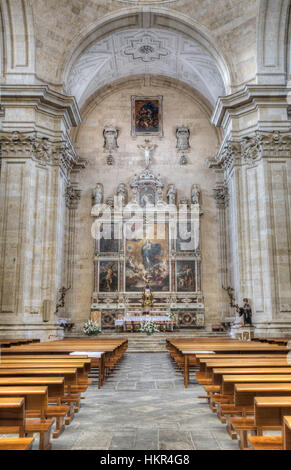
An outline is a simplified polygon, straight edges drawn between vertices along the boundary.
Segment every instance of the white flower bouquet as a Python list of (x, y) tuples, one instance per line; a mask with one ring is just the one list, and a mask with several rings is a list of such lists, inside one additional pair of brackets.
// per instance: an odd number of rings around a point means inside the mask
[(96, 336), (101, 333), (101, 330), (97, 322), (91, 321), (93, 320), (89, 320), (84, 324), (83, 328), (83, 332), (88, 336)]
[(145, 333), (149, 336), (153, 335), (155, 333), (159, 332), (158, 328), (157, 327), (153, 321), (144, 321), (141, 325), (141, 329), (139, 330), (143, 333)]

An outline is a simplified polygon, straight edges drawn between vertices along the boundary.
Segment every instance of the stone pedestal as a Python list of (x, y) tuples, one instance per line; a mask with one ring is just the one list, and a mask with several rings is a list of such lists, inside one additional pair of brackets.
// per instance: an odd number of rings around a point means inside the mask
[(242, 326), (238, 324), (236, 324), (231, 327), (231, 331), (230, 334), (232, 338), (237, 339), (244, 341), (251, 341), (255, 336), (255, 328), (252, 326)]

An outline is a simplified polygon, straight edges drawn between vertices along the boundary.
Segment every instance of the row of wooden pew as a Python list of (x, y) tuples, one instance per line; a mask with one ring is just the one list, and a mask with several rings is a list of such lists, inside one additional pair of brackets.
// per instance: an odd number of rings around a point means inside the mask
[[(167, 340), (168, 349), (173, 360), (184, 375), (185, 386), (189, 386), (190, 373), (195, 368), (195, 377), (197, 382), (204, 387), (206, 394), (201, 397), (206, 399), (212, 411), (216, 413), (221, 422), (226, 424), (226, 428), (231, 438), (235, 439), (239, 438), (239, 448), (245, 450), (249, 449), (260, 450), (291, 450), (291, 358), (290, 348), (281, 345), (258, 342), (240, 342), (227, 338), (214, 339), (210, 338), (186, 339)], [(282, 435), (270, 436), (262, 435), (266, 431), (280, 431)]]
[(0, 348), (2, 348), (14, 346), (19, 345), (23, 345), (27, 344), (40, 342), (40, 340), (38, 339), (0, 339)]
[(0, 434), (19, 434), (19, 439), (0, 439), (0, 450), (31, 449), (34, 437), (27, 437), (35, 434), (39, 434), (39, 450), (51, 450), (51, 437), (58, 438), (74, 418), (75, 413), (79, 412), (82, 395), (93, 382), (88, 376), (96, 367), (98, 371), (98, 387), (100, 388), (117, 363), (122, 357), (127, 348), (127, 339), (112, 338), (108, 339), (99, 338), (97, 339), (73, 339), (48, 343), (37, 343), (19, 346), (12, 346), (2, 351), (0, 366)]

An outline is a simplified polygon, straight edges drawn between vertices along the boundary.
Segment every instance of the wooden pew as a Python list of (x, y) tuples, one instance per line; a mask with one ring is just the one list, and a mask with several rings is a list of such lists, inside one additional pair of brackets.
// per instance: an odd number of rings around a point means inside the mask
[(283, 397), (277, 397), (271, 396), (269, 397), (256, 397), (254, 402), (255, 406), (255, 425), (258, 431), (259, 436), (249, 436), (248, 440), (251, 446), (255, 450), (283, 450), (283, 438), (279, 436), (262, 436), (264, 430), (282, 430), (284, 422), (284, 416), (290, 414), (291, 408), (291, 396)]
[[(0, 397), (0, 434), (8, 433), (15, 434), (19, 434), (19, 437), (24, 437), (25, 431), (25, 399), (21, 397), (4, 397)], [(3, 427), (5, 427), (5, 432), (1, 432)]]
[[(290, 349), (284, 346), (266, 344), (262, 343), (235, 341), (231, 340), (217, 341), (208, 338), (203, 341), (180, 339), (171, 340), (167, 339), (167, 347), (173, 360), (175, 360), (179, 367), (183, 370), (185, 387), (187, 388), (189, 383), (189, 368), (198, 365), (197, 356), (201, 357), (204, 352), (209, 358), (209, 354), (218, 353), (233, 353), (247, 354), (251, 353), (256, 354), (260, 354), (264, 353), (271, 354), (277, 354), (288, 353)], [(237, 358), (237, 363), (242, 359)], [(201, 363), (203, 360), (198, 359)]]
[(92, 367), (97, 367), (99, 371), (98, 387), (100, 388), (106, 378), (117, 363), (122, 357), (128, 346), (128, 339), (120, 339), (102, 338), (93, 340), (85, 339), (58, 341), (47, 343), (36, 344), (29, 346), (21, 346), (10, 348), (5, 351), (5, 356), (14, 355), (29, 355), (42, 354), (46, 355), (80, 353), (85, 350), (86, 354), (88, 355), (95, 352), (101, 355), (92, 358)]
[[(52, 434), (53, 438), (57, 438), (61, 435), (65, 428), (65, 424), (70, 424), (74, 416), (74, 411), (73, 406), (65, 406), (61, 404), (65, 398), (64, 378), (60, 377), (42, 377), (38, 378), (28, 377), (14, 377), (10, 378), (0, 378), (0, 387), (21, 386), (46, 386), (48, 390), (48, 401), (49, 405), (46, 412), (46, 418), (56, 418), (56, 427)], [(38, 412), (34, 413), (30, 412), (30, 417), (38, 417)], [(54, 403), (54, 405), (50, 405), (50, 403)]]
[[(47, 387), (39, 386), (40, 387), (32, 386), (18, 386), (16, 387), (0, 387), (0, 398), (5, 397), (25, 397), (25, 411), (26, 415), (25, 426), (25, 435), (30, 434), (39, 433), (40, 437), (39, 450), (51, 450), (50, 436), (51, 430), (54, 423), (54, 419), (46, 419), (46, 413), (48, 405), (48, 392)], [(37, 413), (40, 419), (27, 419), (31, 413), (32, 414)], [(6, 429), (4, 425), (2, 429), (4, 433), (11, 433), (8, 425)]]
[(5, 439), (0, 439), (0, 451), (22, 451), (31, 450), (34, 440), (34, 438), (3, 438)]
[(283, 422), (283, 450), (291, 450), (291, 416), (285, 416)]

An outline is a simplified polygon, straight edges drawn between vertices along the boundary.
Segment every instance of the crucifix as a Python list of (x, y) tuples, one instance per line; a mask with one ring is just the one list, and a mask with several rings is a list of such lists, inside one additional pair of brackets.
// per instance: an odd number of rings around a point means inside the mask
[(151, 142), (147, 139), (145, 139), (145, 144), (143, 145), (139, 145), (138, 148), (144, 152), (145, 161), (146, 165), (146, 169), (148, 169), (150, 165), (151, 161), (151, 152), (158, 146), (155, 144), (151, 144)]

